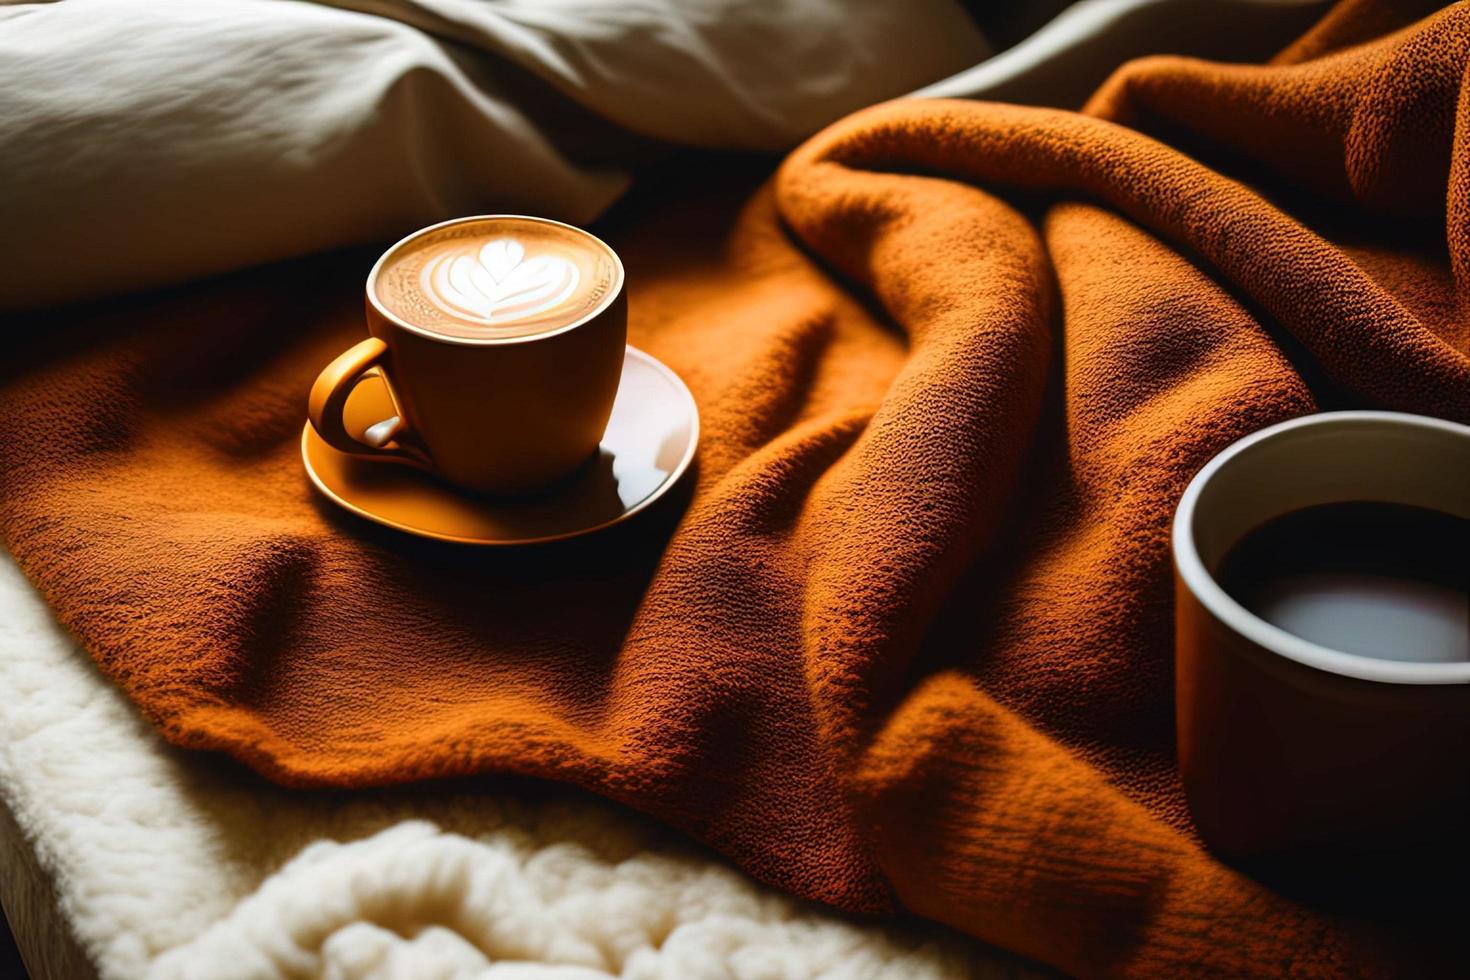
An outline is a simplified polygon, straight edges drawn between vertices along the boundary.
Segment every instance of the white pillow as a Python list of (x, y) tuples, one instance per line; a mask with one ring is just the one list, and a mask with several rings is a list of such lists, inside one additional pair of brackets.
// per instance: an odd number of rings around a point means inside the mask
[(844, 113), (952, 72), (988, 53), (984, 40), (953, 0), (841, 2), (837, 0), (632, 0), (598, 3), (587, 0), (370, 0), (332, 5), (266, 0), (64, 0), (54, 4), (0, 5), (0, 269), (0, 310), (66, 301), (161, 284), (349, 244), (388, 239), (449, 216), (494, 211), (527, 212), (585, 224), (623, 192), (629, 177), (617, 164), (642, 137), (701, 146), (772, 150), (785, 148)]

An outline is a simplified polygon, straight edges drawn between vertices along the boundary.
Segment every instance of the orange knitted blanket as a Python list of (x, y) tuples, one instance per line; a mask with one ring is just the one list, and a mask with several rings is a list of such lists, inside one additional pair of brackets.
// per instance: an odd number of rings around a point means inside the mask
[(103, 668), (175, 744), (226, 751), (276, 780), (302, 786), (358, 787), (461, 774), (516, 773), (575, 783), (648, 812), (717, 848), (764, 882), (854, 911), (910, 910), (1075, 973), (1393, 973), (1435, 945), (1290, 899), (1215, 861), (1192, 837), (1173, 766), (1168, 518), (1185, 482), (1213, 454), (1246, 432), (1326, 405), (1380, 406), (1470, 421), (1470, 3), (1408, 22), (1427, 5), (1350, 0), (1271, 66), (1232, 66), (1161, 56), (1126, 65), (1080, 114), (982, 103), (897, 101), (852, 116), (813, 139), (762, 186), (700, 166), (624, 212), (606, 228), (630, 269), (632, 338), (687, 379), (704, 413), (698, 471), (684, 499), (614, 532), (556, 546), (492, 553), (421, 542), (364, 525), (313, 496), (297, 453), (306, 393), (318, 368), (360, 336), (365, 253), (310, 260), (97, 308), (44, 313), (7, 326), (10, 357), (0, 371), (0, 527), (22, 565)]

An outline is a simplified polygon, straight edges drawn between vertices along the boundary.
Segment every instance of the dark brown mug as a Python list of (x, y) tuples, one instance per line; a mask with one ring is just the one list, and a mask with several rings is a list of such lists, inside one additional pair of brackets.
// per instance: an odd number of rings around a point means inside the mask
[(1470, 519), (1470, 427), (1442, 420), (1387, 412), (1337, 412), (1299, 418), (1262, 430), (1231, 445), (1202, 469), (1180, 499), (1173, 526), (1172, 547), (1176, 573), (1176, 686), (1179, 765), (1189, 805), (1201, 835), (1216, 851), (1239, 860), (1396, 852), (1441, 842), (1464, 842), (1470, 830), (1470, 661), (1415, 662), (1343, 652), (1312, 643), (1255, 616), (1227, 593), (1214, 576), (1227, 551), (1246, 534), (1271, 519), (1315, 505), (1364, 501), (1415, 505)]

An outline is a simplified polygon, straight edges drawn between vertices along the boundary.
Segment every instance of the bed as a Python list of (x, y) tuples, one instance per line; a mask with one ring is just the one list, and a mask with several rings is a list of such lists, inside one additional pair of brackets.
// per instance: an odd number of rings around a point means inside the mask
[[(353, 794), (285, 791), (221, 757), (170, 748), (64, 632), (8, 555), (0, 559), (0, 868), (0, 899), (33, 977), (368, 976), (728, 976), (1014, 977), (1038, 975), (1036, 967), (929, 923), (852, 921), (764, 888), (704, 849), (625, 809), (563, 788), (495, 780)], [(787, 104), (770, 113), (650, 111), (637, 85), (619, 89), (536, 60), (525, 31), (574, 32), (577, 4), (550, 5), (538, 22), (477, 19), (470, 5), (454, 2), (259, 5), (241, 0), (213, 11), (256, 30), (231, 56), (254, 58), (271, 49), (275, 29), (295, 39), (349, 35), (374, 57), (335, 66), (381, 65), (384, 51), (406, 53), (445, 81), (437, 105), (479, 105), (486, 140), (520, 153), (500, 191), (509, 205), (587, 221), (625, 189), (633, 165), (590, 163), (570, 148), (566, 131), (594, 116), (622, 133), (630, 161), (669, 144), (776, 151), (857, 106), (952, 75), (923, 94), (1065, 103), (1081, 99), (1119, 59), (1160, 49), (1214, 53), (1231, 42), (1268, 50), (1299, 30), (1321, 3), (1215, 2), (1238, 9), (1234, 42), (1158, 0), (1083, 3), (1028, 42), (989, 62), (987, 42), (946, 2), (895, 19), (869, 4), (826, 57), (855, 76), (884, 40), (924, 57), (893, 59), (861, 85), (788, 85)], [(312, 156), (304, 143), (271, 148), (312, 164), (273, 174), (230, 150), (229, 131), (195, 127), (181, 149), (177, 140), (91, 163), (25, 120), (26, 108), (13, 85), (0, 108), (13, 175), (0, 209), (12, 231), (1, 257), (27, 273), (10, 278), (0, 304), (22, 307), (165, 284), (217, 271), (387, 236), (391, 230), (479, 205), (413, 182), (473, 185), (474, 167), (447, 153), (411, 176), (374, 173), (344, 196), (312, 192), (341, 181), (351, 157)], [(233, 200), (208, 205), (229, 234), (195, 236), (173, 250), (79, 254), (67, 268), (30, 267), (21, 246), (26, 228), (127, 228), (129, 201), (144, 193), (160, 221), (192, 222), (219, 175), (246, 180)], [(10, 7), (9, 53), (30, 52), (30, 69), (66, 72), (57, 52), (85, 58), (111, 44), (106, 5), (76, 2)], [(738, 71), (739, 47), (715, 45), (687, 68), (704, 86), (684, 87), (709, 105), (737, 105), (757, 82)], [(475, 58), (509, 64), (535, 78), (537, 112), (486, 111), (478, 85), (509, 86), (504, 73), (477, 74)], [(93, 62), (120, 91), (113, 112), (140, 112), (152, 72), (143, 55)], [(166, 37), (195, 38), (210, 25), (187, 4), (156, 4), (147, 13)], [(402, 136), (413, 106), (361, 117), (354, 137), (370, 143)], [(298, 208), (296, 223), (260, 220), (258, 202), (273, 196)], [(839, 18), (838, 5), (808, 0), (803, 16)], [(319, 112), (329, 89), (287, 108), (291, 112)], [(555, 194), (528, 178), (550, 167), (559, 175)], [(695, 32), (670, 3), (655, 15)], [(97, 207), (67, 211), (82, 187)], [(624, 78), (638, 80), (638, 58), (620, 65)], [(229, 92), (203, 89), (199, 105)], [(280, 20), (256, 24), (266, 5)]]

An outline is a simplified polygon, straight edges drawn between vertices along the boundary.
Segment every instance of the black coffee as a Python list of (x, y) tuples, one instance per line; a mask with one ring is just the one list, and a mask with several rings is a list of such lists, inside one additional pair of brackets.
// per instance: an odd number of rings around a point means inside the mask
[(1357, 502), (1314, 506), (1278, 517), (1251, 531), (1226, 554), (1217, 571), (1217, 580), (1231, 596), (1258, 617), (1302, 638), (1339, 651), (1402, 661), (1437, 662), (1470, 661), (1470, 521), (1433, 509), (1397, 504)]

